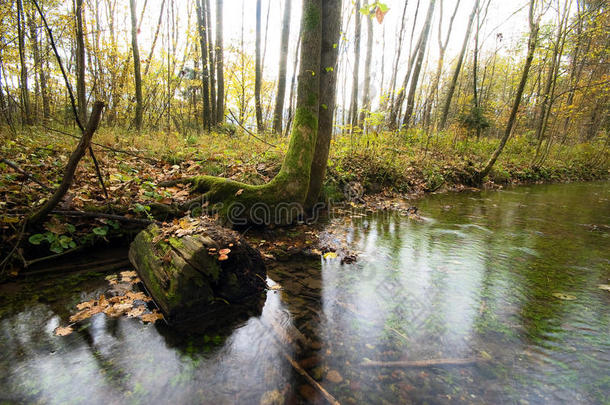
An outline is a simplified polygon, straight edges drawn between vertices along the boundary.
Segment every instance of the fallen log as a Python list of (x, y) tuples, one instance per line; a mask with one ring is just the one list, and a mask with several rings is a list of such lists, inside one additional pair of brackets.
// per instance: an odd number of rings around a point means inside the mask
[(170, 322), (179, 322), (214, 311), (221, 305), (239, 304), (265, 291), (266, 269), (260, 253), (248, 245), (237, 232), (221, 227), (209, 218), (199, 218), (197, 219), (182, 219), (182, 225), (175, 224), (162, 227), (153, 224), (138, 234), (129, 249), (129, 258), (152, 297)]

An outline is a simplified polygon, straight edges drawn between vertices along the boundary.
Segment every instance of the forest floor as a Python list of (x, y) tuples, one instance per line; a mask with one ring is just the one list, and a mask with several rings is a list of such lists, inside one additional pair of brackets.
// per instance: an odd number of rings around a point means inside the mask
[[(164, 180), (206, 174), (225, 177), (254, 184), (267, 183), (278, 171), (289, 139), (270, 135), (258, 139), (248, 134), (182, 135), (178, 134), (122, 132), (102, 128), (94, 137), (94, 151), (99, 162), (109, 197), (105, 198), (90, 157), (84, 158), (78, 168), (72, 188), (57, 209), (65, 211), (90, 211), (116, 214), (133, 219), (133, 224), (111, 218), (51, 216), (40, 229), (24, 235), (19, 228), (20, 219), (51, 194), (41, 184), (53, 189), (60, 182), (64, 166), (77, 141), (73, 127), (54, 131), (44, 127), (32, 127), (16, 135), (7, 130), (1, 132), (0, 157), (8, 160), (33, 177), (37, 183), (5, 162), (0, 162), (0, 257), (5, 258), (19, 238), (21, 263), (3, 263), (0, 274), (16, 276), (20, 267), (42, 257), (50, 257), (120, 238), (129, 238), (144, 225), (137, 218), (152, 220), (149, 203), (159, 202), (167, 204), (184, 202), (191, 197), (187, 186), (159, 187), (158, 183)], [(402, 197), (414, 197), (430, 192), (470, 188), (473, 171), (484, 163), (495, 147), (495, 141), (463, 139), (448, 133), (427, 137), (415, 132), (407, 134), (380, 133), (340, 135), (333, 140), (327, 178), (323, 191), (325, 200), (344, 201), (347, 188), (352, 200), (368, 209), (403, 209), (407, 215), (408, 204), (400, 203)], [(524, 137), (515, 137), (510, 140), (484, 187), (501, 187), (507, 184), (542, 182), (564, 182), (607, 178), (609, 174), (607, 155), (601, 144), (553, 146), (544, 164), (538, 168), (532, 166), (536, 143)], [(305, 236), (299, 243), (318, 254), (318, 248)], [(342, 257), (350, 261), (350, 252), (343, 252)], [(271, 248), (262, 243), (263, 253)], [(324, 250), (333, 252), (336, 248), (327, 246)]]

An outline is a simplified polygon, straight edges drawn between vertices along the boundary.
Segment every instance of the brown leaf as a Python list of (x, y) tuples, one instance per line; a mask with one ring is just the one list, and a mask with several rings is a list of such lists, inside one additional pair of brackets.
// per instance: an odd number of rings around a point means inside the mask
[(88, 301), (77, 304), (76, 308), (80, 311), (81, 310), (91, 308), (98, 302), (95, 300), (91, 300), (89, 301)]
[(146, 309), (146, 307), (144, 306), (137, 306), (139, 307), (134, 307), (134, 308), (127, 312), (127, 317), (131, 317), (130, 318), (134, 317), (138, 317), (142, 315)]
[(379, 6), (376, 8), (375, 15), (377, 20), (380, 25), (383, 21), (384, 17), (387, 12), (387, 11), (383, 12)]
[(235, 194), (235, 196), (238, 196), (242, 194), (244, 190), (245, 189), (239, 189)]
[(130, 278), (137, 277), (137, 275), (136, 271), (122, 271), (120, 273), (123, 279), (124, 278)]
[(54, 331), (55, 335), (58, 336), (66, 336), (72, 333), (74, 331), (73, 330), (71, 326), (67, 326), (63, 327), (59, 326)]
[(142, 321), (147, 322), (155, 323), (158, 320), (163, 319), (163, 315), (155, 310), (153, 312), (146, 314), (142, 315), (141, 317)]

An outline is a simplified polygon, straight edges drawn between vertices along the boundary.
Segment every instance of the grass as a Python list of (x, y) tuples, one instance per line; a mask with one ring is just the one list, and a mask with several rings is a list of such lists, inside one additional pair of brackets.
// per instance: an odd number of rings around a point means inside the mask
[[(361, 182), (368, 194), (388, 190), (401, 193), (429, 191), (444, 187), (471, 185), (472, 173), (483, 165), (496, 147), (497, 139), (482, 138), (479, 142), (471, 138), (456, 137), (452, 132), (434, 134), (429, 138), (420, 130), (411, 130), (405, 133), (373, 132), (367, 134), (346, 132), (336, 135), (332, 142), (325, 191), (328, 196), (338, 192), (344, 184), (353, 181)], [(190, 133), (186, 135), (173, 132), (154, 131), (132, 132), (102, 127), (94, 137), (95, 142), (115, 148), (134, 152), (173, 165), (197, 165), (194, 172), (227, 177), (256, 184), (265, 183), (277, 173), (288, 144), (288, 138), (270, 134), (261, 136), (265, 143), (245, 133), (238, 132), (232, 135), (215, 133), (205, 134)], [(590, 180), (608, 177), (609, 170), (607, 155), (603, 150), (602, 140), (587, 144), (565, 145), (553, 145), (544, 164), (537, 168), (532, 164), (536, 143), (534, 139), (519, 135), (511, 138), (487, 180), (496, 184)], [(1, 148), (2, 155), (19, 160), (14, 156), (30, 153), (32, 149), (51, 148), (53, 152), (47, 151), (47, 159), (53, 158), (53, 174), (60, 176), (62, 163), (77, 141), (65, 135), (40, 128), (31, 128), (15, 136), (3, 130), (4, 138), (8, 139)], [(123, 159), (124, 155), (112, 154), (96, 146), (106, 167), (118, 165), (124, 172), (130, 162)], [(142, 178), (146, 178), (147, 169), (139, 167), (137, 171)], [(62, 131), (75, 133), (73, 128), (61, 128)], [(159, 176), (150, 176), (151, 181)]]

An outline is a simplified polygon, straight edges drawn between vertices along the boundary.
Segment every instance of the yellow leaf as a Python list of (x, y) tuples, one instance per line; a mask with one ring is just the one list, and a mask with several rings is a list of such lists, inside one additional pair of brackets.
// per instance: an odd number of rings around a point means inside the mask
[(323, 257), (326, 259), (332, 259), (337, 258), (337, 254), (334, 252), (328, 252), (323, 255)]

